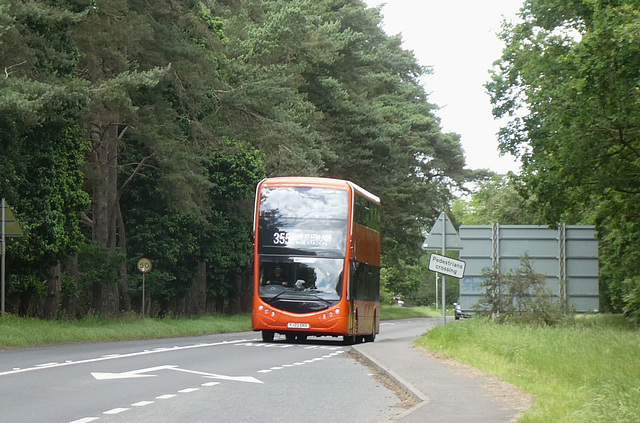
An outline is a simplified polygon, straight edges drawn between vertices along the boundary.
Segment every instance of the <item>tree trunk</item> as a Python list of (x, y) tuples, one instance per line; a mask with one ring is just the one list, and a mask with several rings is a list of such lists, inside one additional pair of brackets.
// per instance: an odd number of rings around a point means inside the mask
[(237, 314), (241, 312), (242, 306), (242, 278), (240, 275), (236, 275), (234, 282), (234, 289), (235, 295), (232, 295), (228, 302), (228, 308), (227, 312), (230, 314)]
[[(78, 255), (74, 253), (65, 263), (63, 267), (63, 273), (67, 275), (72, 278), (77, 288), (79, 284), (80, 278), (78, 262)], [(64, 312), (65, 311), (67, 318), (72, 319), (76, 319), (77, 296), (68, 294), (64, 296), (62, 302)]]
[[(121, 308), (126, 312), (131, 311), (131, 301), (129, 291), (129, 285), (127, 265), (127, 261), (124, 260), (119, 271), (119, 275), (122, 287), (121, 298)], [(116, 206), (117, 220), (118, 246), (126, 257), (127, 251), (126, 233), (119, 202), (119, 199)]]
[(206, 285), (207, 275), (207, 266), (205, 261), (198, 261), (197, 266), (197, 271), (188, 295), (187, 302), (187, 314), (192, 315), (199, 315), (206, 312), (207, 284)]
[(47, 290), (47, 295), (44, 301), (43, 316), (45, 319), (52, 320), (56, 318), (60, 303), (62, 287), (62, 275), (60, 262), (51, 268), (48, 279), (46, 280)]
[[(92, 166), (95, 173), (92, 177), (93, 186), (92, 197), (92, 239), (100, 247), (115, 251), (116, 247), (116, 215), (118, 185), (117, 174), (118, 145), (117, 126), (109, 124), (103, 125), (94, 123), (91, 134), (92, 142), (94, 147), (91, 157)], [(107, 283), (103, 281), (96, 281), (93, 285), (93, 308), (103, 317), (116, 315), (119, 309), (118, 305), (117, 284)]]

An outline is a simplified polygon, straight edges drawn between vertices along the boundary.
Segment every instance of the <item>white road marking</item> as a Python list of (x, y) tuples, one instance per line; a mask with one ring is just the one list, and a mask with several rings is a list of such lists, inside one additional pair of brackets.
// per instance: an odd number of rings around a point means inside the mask
[(163, 370), (171, 370), (194, 374), (210, 378), (235, 381), (254, 383), (264, 383), (250, 376), (229, 376), (210, 373), (191, 370), (186, 369), (182, 369), (175, 365), (164, 365), (166, 366), (161, 366), (118, 373), (112, 373), (92, 372), (91, 374), (95, 379), (100, 380), (123, 379), (145, 377), (155, 377), (156, 375), (143, 374)]
[(103, 414), (110, 415), (115, 415), (129, 410), (129, 408), (117, 408), (103, 412)]
[(134, 403), (133, 402), (132, 406), (137, 407), (141, 407), (149, 405), (154, 403), (154, 401), (142, 401)]
[(279, 344), (260, 342), (256, 343), (250, 342), (246, 342), (244, 343), (236, 344), (236, 346), (247, 346), (251, 347), (270, 348), (291, 348), (295, 346), (291, 344)]
[(209, 387), (214, 386), (220, 384), (220, 382), (209, 382), (201, 384), (201, 386), (205, 387)]
[(336, 351), (330, 354), (315, 358), (306, 360), (302, 362), (297, 362), (290, 364), (283, 364), (279, 366), (272, 367), (268, 369), (258, 370), (257, 373), (269, 373), (275, 370), (280, 370), (291, 367), (300, 366), (318, 361), (321, 361), (330, 358), (334, 357), (345, 352), (344, 350), (339, 350), (341, 351)]
[(179, 347), (181, 346), (175, 346), (172, 348), (153, 350), (154, 351), (147, 350), (125, 354), (117, 354), (76, 361), (70, 361), (62, 363), (46, 363), (28, 368), (14, 369), (10, 371), (0, 372), (0, 376), (4, 376), (33, 371), (67, 366), (99, 362), (110, 360), (140, 356), (160, 353), (170, 351), (175, 351), (210, 347), (224, 345), (230, 345), (247, 342), (246, 338), (241, 340), (223, 341), (214, 343), (190, 345)]
[[(122, 413), (126, 411), (130, 410), (130, 408), (116, 408), (109, 410), (102, 413), (104, 415), (114, 415)], [(99, 420), (99, 417), (86, 417), (81, 419), (75, 420), (69, 423), (89, 423), (94, 421)], [(154, 404), (156, 401), (141, 401), (131, 404), (132, 407), (142, 407)], [(156, 397), (156, 399), (162, 400), (169, 399), (177, 397), (177, 394), (167, 394)], [(178, 391), (178, 393), (190, 393), (195, 392), (200, 390), (200, 388), (195, 388), (186, 388)], [(214, 386), (220, 384), (220, 382), (208, 382), (201, 385), (203, 387), (209, 387)]]
[(250, 376), (228, 376), (197, 371), (183, 369), (176, 367), (170, 369), (172, 370), (200, 375), (210, 378), (237, 381), (255, 383), (264, 383)]
[(155, 377), (157, 375), (149, 375), (144, 373), (154, 372), (159, 370), (163, 370), (170, 369), (178, 366), (172, 365), (167, 365), (163, 366), (160, 366), (149, 368), (130, 371), (118, 373), (114, 373), (92, 372), (91, 374), (95, 379), (100, 380), (125, 379), (128, 378)]

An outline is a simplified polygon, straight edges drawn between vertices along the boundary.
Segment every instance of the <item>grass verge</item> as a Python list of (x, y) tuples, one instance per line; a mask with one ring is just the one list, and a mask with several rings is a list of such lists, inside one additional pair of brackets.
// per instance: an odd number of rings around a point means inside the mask
[(191, 318), (142, 319), (136, 317), (127, 316), (114, 319), (104, 319), (96, 317), (89, 317), (75, 321), (45, 321), (36, 319), (22, 318), (9, 315), (0, 318), (0, 349), (28, 347), (38, 345), (79, 342), (113, 341), (124, 340), (162, 338), (232, 332), (239, 332), (251, 330), (250, 314), (243, 314), (231, 316), (217, 314)]
[(538, 397), (529, 411), (519, 419), (518, 423), (547, 422), (638, 422), (640, 417), (640, 331), (626, 323), (621, 316), (604, 316), (600, 315), (576, 319), (571, 326), (556, 328), (497, 324), (479, 318), (435, 328), (416, 342), (433, 351), (461, 361), (510, 383)]
[[(165, 338), (183, 336), (193, 336), (217, 333), (251, 331), (250, 313), (231, 316), (219, 314), (188, 318), (141, 319), (137, 316), (129, 315), (114, 319), (104, 319), (92, 316), (76, 321), (47, 321), (6, 315), (0, 319), (0, 349), (29, 347), (39, 345), (80, 342), (112, 341), (140, 339)], [(412, 307), (382, 306), (381, 315), (382, 320), (421, 317), (438, 317), (440, 312), (424, 307)]]
[(422, 317), (439, 317), (443, 314), (439, 311), (429, 307), (402, 307), (395, 305), (391, 306), (389, 305), (381, 305), (381, 320), (387, 320)]

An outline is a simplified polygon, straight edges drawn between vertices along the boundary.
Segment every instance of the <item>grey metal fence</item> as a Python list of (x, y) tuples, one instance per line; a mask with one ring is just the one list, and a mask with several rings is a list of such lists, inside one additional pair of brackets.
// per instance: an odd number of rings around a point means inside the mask
[(460, 304), (464, 310), (471, 310), (486, 291), (480, 286), (483, 281), (483, 269), (490, 269), (496, 265), (504, 273), (520, 268), (520, 258), (527, 254), (535, 272), (544, 274), (547, 278), (547, 285), (553, 294), (580, 312), (596, 311), (599, 307), (598, 262), (598, 243), (594, 226), (561, 225), (556, 231), (545, 226), (529, 225), (494, 225), (462, 225), (459, 229), (459, 235), (462, 241), (460, 259), (466, 262), (465, 276), (460, 282)]

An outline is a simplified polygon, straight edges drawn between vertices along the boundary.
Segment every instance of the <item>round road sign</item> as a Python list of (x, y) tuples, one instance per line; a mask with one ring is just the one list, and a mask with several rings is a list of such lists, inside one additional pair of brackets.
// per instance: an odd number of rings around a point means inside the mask
[(152, 268), (152, 264), (151, 260), (148, 259), (143, 257), (144, 258), (139, 259), (137, 263), (137, 267), (140, 272), (144, 273), (148, 273), (150, 272)]

